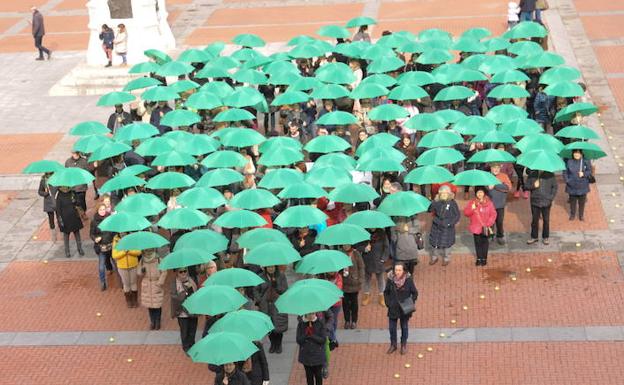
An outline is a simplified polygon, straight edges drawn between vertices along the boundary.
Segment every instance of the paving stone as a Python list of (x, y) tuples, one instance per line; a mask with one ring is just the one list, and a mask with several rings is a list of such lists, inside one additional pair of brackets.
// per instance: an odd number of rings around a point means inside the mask
[(551, 341), (585, 341), (587, 338), (584, 327), (559, 327), (557, 328), (548, 328), (548, 335)]
[(531, 341), (549, 341), (548, 328), (512, 328), (512, 340), (515, 341), (524, 341), (522, 342)]
[(140, 345), (144, 344), (147, 339), (148, 332), (132, 331), (116, 332), (114, 336), (117, 344), (126, 345)]
[(147, 345), (173, 345), (180, 344), (180, 333), (173, 331), (152, 331), (147, 333), (147, 336), (144, 343)]
[(50, 332), (47, 336), (42, 345), (74, 345), (78, 341), (81, 336), (82, 332)]
[(478, 328), (475, 333), (475, 337), (478, 342), (489, 342), (508, 341), (512, 340), (512, 328)]
[(12, 345), (19, 346), (24, 345), (22, 346), (43, 345), (48, 336), (49, 332), (17, 332), (12, 342)]
[(94, 332), (83, 332), (80, 336), (76, 342), (77, 345), (101, 345), (114, 344), (108, 341), (112, 336), (114, 339), (114, 332), (92, 331)]
[(17, 333), (9, 332), (0, 332), (0, 346), (10, 346), (15, 338), (16, 334)]
[(617, 341), (624, 340), (624, 334), (620, 327), (608, 326), (587, 326), (585, 332), (586, 330), (587, 339), (591, 341)]

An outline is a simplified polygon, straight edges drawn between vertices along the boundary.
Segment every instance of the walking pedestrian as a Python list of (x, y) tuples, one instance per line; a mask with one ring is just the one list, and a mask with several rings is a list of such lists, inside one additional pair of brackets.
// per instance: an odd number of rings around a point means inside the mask
[(223, 369), (219, 371), (215, 378), (215, 385), (250, 385), (249, 379), (247, 377), (239, 367), (234, 363), (227, 363), (223, 365)]
[(57, 221), (59, 225), (59, 230), (63, 233), (64, 247), (66, 259), (70, 257), (69, 235), (73, 233), (75, 239), (78, 252), (80, 256), (84, 256), (81, 240), (80, 231), (83, 227), (83, 224), (80, 216), (78, 212), (76, 195), (75, 192), (64, 186), (58, 188), (54, 199)]
[(105, 204), (100, 204), (97, 209), (90, 224), (90, 237), (94, 243), (94, 251), (98, 258), (98, 270), (100, 283), (100, 287), (102, 291), (106, 290), (108, 286), (106, 279), (106, 270), (112, 271), (112, 264), (110, 260), (112, 257), (112, 246), (113, 234), (107, 231), (103, 231), (98, 227), (101, 223), (109, 214)]
[(547, 0), (536, 0), (534, 21), (543, 24), (542, 20), (541, 13), (549, 8), (549, 5)]
[(116, 133), (117, 129), (124, 125), (132, 123), (131, 115), (123, 110), (123, 105), (119, 104), (120, 105), (115, 105), (115, 110), (109, 117), (107, 123), (107, 128), (111, 131), (113, 135)]
[(389, 322), (390, 346), (386, 354), (393, 354), (397, 349), (397, 323), (399, 323), (401, 328), (401, 346), (400, 353), (403, 355), (407, 353), (407, 342), (409, 335), (409, 331), (408, 322), (415, 310), (415, 303), (418, 297), (418, 293), (411, 274), (406, 271), (404, 264), (399, 262), (394, 265), (393, 271), (389, 272), (384, 293), (385, 302), (387, 307), (387, 314)]
[(40, 61), (44, 60), (44, 52), (46, 55), (48, 60), (50, 60), (52, 52), (47, 48), (43, 46), (43, 39), (45, 32), (44, 20), (43, 16), (34, 5), (31, 9), (33, 15), (31, 23), (32, 29), (32, 33), (34, 40), (35, 47), (38, 49), (39, 55), (35, 60)]
[(528, 175), (527, 182), (527, 188), (531, 190), (530, 199), (532, 220), (531, 223), (531, 238), (527, 240), (527, 244), (533, 244), (538, 242), (539, 221), (541, 216), (543, 222), (542, 227), (542, 241), (544, 245), (549, 245), (549, 227), (550, 211), (552, 203), (555, 198), (558, 188), (556, 179), (553, 173), (549, 172), (535, 170), (531, 170)]
[(54, 197), (56, 194), (57, 188), (48, 184), (48, 181), (52, 174), (53, 173), (44, 173), (41, 178), (38, 190), (38, 195), (43, 198), (43, 210), (47, 215), (51, 238), (54, 243), (57, 239), (55, 224), (55, 204)]
[(514, 27), (514, 26), (518, 24), (519, 20), (520, 9), (517, 3), (511, 0), (508, 4), (508, 17), (507, 15), (508, 30)]
[(429, 210), (433, 215), (432, 225), (429, 237), (429, 241), (431, 248), (431, 255), (429, 264), (433, 265), (437, 263), (440, 255), (442, 258), (442, 265), (445, 266), (450, 263), (450, 254), (449, 249), (454, 245), (456, 238), (455, 227), (461, 218), (460, 210), (454, 198), (455, 196), (450, 186), (446, 185), (441, 185), (436, 195), (429, 208)]
[(127, 46), (128, 36), (125, 25), (124, 23), (118, 25), (118, 30), (117, 34), (114, 39), (113, 43), (114, 45), (115, 53), (122, 58), (122, 66), (127, 66)]
[(473, 235), (476, 257), (476, 266), (483, 266), (487, 265), (487, 260), (489, 245), (489, 239), (493, 234), (492, 227), (496, 220), (496, 210), (491, 200), (486, 194), (486, 189), (480, 186), (475, 189), (475, 199), (469, 201), (464, 210), (464, 214), (470, 219), (469, 230)]
[(501, 172), (501, 164), (491, 164), (490, 169), (491, 173), (498, 179), (500, 183), (488, 186), (488, 195), (492, 201), (496, 210), (496, 240), (499, 245), (505, 245), (504, 234), (504, 222), (505, 208), (507, 200), (507, 196), (512, 186), (511, 181), (506, 173)]
[(112, 67), (112, 53), (114, 46), (114, 42), (115, 38), (114, 31), (107, 24), (103, 24), (100, 31), (99, 38), (102, 42), (102, 47), (107, 58), (108, 62), (105, 67)]
[(314, 312), (303, 316), (297, 325), (296, 340), (299, 347), (298, 361), (304, 366), (306, 377), (307, 385), (322, 385), (323, 382), (322, 369), (326, 361), (325, 346), (327, 335), (324, 321), (318, 317)]
[(138, 305), (137, 269), (139, 261), (138, 259), (141, 254), (141, 250), (117, 250), (116, 245), (123, 236), (127, 234), (124, 233), (120, 233), (113, 236), (112, 248), (112, 256), (117, 266), (117, 270), (121, 279), (124, 294), (128, 308), (136, 308)]
[(342, 304), (345, 323), (344, 328), (347, 329), (356, 329), (357, 325), (359, 308), (358, 303), (358, 298), (364, 279), (364, 263), (360, 253), (350, 245), (343, 245), (342, 248), (345, 253), (349, 256), (352, 262), (352, 266), (343, 269), (343, 291), (344, 295)]
[(160, 330), (161, 324), (162, 307), (164, 300), (164, 285), (167, 275), (165, 271), (159, 269), (160, 257), (155, 249), (148, 249), (143, 251), (138, 270), (138, 276), (142, 277), (141, 284), (141, 305), (147, 308), (150, 322), (150, 330)]
[(389, 257), (389, 242), (384, 229), (377, 229), (372, 233), (370, 242), (364, 248), (362, 255), (365, 269), (364, 282), (364, 292), (362, 305), (367, 306), (371, 300), (371, 283), (373, 274), (376, 278), (378, 297), (377, 301), (381, 306), (385, 306), (383, 293), (385, 288), (384, 267), (384, 263)]
[(527, 21), (532, 21), (533, 19), (533, 14), (535, 10), (536, 6), (536, 0), (520, 0), (519, 6), (520, 8), (520, 22)]
[(572, 153), (573, 158), (567, 160), (566, 169), (563, 174), (566, 185), (566, 192), (569, 196), (570, 210), (569, 220), (574, 220), (578, 211), (578, 220), (584, 221), (584, 213), (585, 205), (590, 188), (589, 184), (593, 179), (591, 163), (584, 159), (582, 150), (574, 150)]
[[(182, 305), (185, 299), (197, 291), (197, 283), (189, 276), (187, 268), (181, 268), (176, 270), (176, 278), (172, 281), (170, 289), (171, 303), (171, 312), (172, 318), (177, 318), (180, 330), (181, 341), (182, 347), (185, 353), (194, 345), (197, 328), (198, 320), (197, 316), (187, 312)], [(242, 382), (247, 384), (249, 382)]]
[(395, 246), (395, 250), (394, 261), (403, 263), (408, 273), (413, 274), (414, 269), (418, 261), (418, 243), (417, 239), (420, 235), (419, 230), (419, 223), (416, 216), (411, 217), (397, 217), (395, 221), (396, 225), (391, 230), (391, 241)]
[[(86, 193), (88, 189), (88, 185), (84, 184), (73, 187), (73, 190), (80, 218), (84, 220), (86, 219), (85, 213), (87, 209), (86, 198)], [(77, 151), (72, 151), (70, 158), (67, 159), (65, 163), (65, 167), (72, 167), (81, 168), (90, 172), (88, 164), (87, 159), (81, 155), (81, 153)]]
[(273, 322), (274, 328), (269, 334), (270, 346), (269, 353), (282, 354), (282, 344), (283, 334), (288, 330), (288, 315), (279, 312), (274, 304), (280, 296), (289, 288), (285, 274), (274, 266), (266, 266), (260, 276), (265, 282), (253, 288), (253, 294), (254, 300), (260, 311), (268, 315)]

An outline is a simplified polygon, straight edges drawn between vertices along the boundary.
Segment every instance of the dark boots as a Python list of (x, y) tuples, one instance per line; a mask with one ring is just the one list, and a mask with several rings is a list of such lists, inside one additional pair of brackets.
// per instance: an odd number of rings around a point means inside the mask
[(397, 350), (397, 346), (396, 343), (391, 343), (391, 344), (388, 350), (387, 349), (387, 354), (391, 354), (393, 353)]
[(75, 231), (74, 234), (76, 242), (78, 252), (80, 256), (84, 256), (85, 254), (82, 248), (81, 237), (79, 231)]
[(160, 330), (161, 324), (161, 308), (148, 308), (148, 312), (150, 320), (150, 330)]
[(277, 354), (281, 354), (282, 352), (282, 345), (283, 333), (277, 333), (276, 336), (276, 340), (275, 353)]
[(407, 352), (407, 343), (401, 343), (400, 353), (401, 355), (405, 355)]
[(133, 308), (137, 308), (138, 306), (138, 291), (131, 291), (131, 297), (132, 305), (131, 307)]
[(133, 306), (132, 296), (132, 292), (124, 292), (124, 294), (126, 302), (128, 308), (132, 308)]
[(71, 257), (69, 243), (69, 234), (65, 233), (63, 233), (63, 239), (64, 243), (65, 255), (66, 258), (70, 258)]

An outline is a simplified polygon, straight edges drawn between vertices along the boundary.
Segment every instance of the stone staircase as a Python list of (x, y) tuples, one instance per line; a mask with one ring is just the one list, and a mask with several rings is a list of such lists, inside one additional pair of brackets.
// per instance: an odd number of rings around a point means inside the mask
[(52, 87), (49, 89), (49, 96), (70, 96), (93, 95), (102, 95), (109, 92), (116, 91), (121, 91), (124, 86), (131, 80), (143, 75), (140, 74), (128, 74), (129, 67), (113, 67), (105, 68), (101, 66), (90, 66), (83, 62), (76, 66)]

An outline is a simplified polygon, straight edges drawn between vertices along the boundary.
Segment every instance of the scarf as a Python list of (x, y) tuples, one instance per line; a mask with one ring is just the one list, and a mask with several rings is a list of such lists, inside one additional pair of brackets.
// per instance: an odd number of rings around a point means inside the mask
[(394, 274), (392, 274), (392, 279), (397, 289), (399, 289), (405, 284), (408, 274), (406, 273), (404, 273), (402, 277), (403, 278), (399, 278)]

